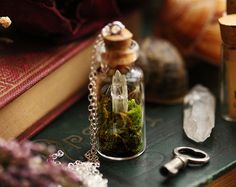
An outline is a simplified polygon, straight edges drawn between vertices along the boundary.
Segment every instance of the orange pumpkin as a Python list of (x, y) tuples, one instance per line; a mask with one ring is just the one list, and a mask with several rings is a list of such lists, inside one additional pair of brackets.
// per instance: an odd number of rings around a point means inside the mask
[(202, 58), (211, 63), (215, 64), (219, 64), (220, 60), (220, 51), (221, 41), (219, 28), (218, 23), (218, 18), (224, 14), (226, 7), (226, 0), (165, 0), (159, 16), (156, 32), (156, 35), (161, 36), (165, 38), (170, 40), (180, 51), (184, 56), (196, 56)]

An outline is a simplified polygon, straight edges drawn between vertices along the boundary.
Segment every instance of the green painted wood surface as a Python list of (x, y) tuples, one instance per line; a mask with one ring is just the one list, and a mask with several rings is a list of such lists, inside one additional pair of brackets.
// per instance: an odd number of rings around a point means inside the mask
[[(182, 129), (182, 105), (169, 106), (165, 106), (153, 104), (146, 104), (147, 138), (147, 149), (139, 158), (128, 161), (110, 161), (105, 159), (101, 159), (101, 171), (109, 181), (109, 186), (116, 187), (155, 187), (174, 186), (178, 187), (193, 186), (198, 186), (204, 184), (221, 175), (236, 166), (236, 123), (229, 123), (222, 120), (219, 113), (219, 105), (216, 111), (216, 125), (210, 138), (202, 144), (195, 143), (186, 137)], [(90, 148), (89, 143), (87, 113), (87, 103), (86, 98), (79, 101), (63, 114), (60, 116), (46, 128), (32, 139), (37, 142), (42, 142), (55, 145), (57, 149), (61, 149), (66, 153), (65, 158), (66, 161), (73, 161), (77, 159), (84, 160), (83, 155)], [(192, 146), (206, 151), (211, 156), (210, 163), (202, 167), (186, 168), (176, 176), (167, 180), (159, 174), (159, 168), (172, 158), (172, 150), (178, 146)], [(217, 91), (216, 86), (217, 82), (216, 76), (217, 68), (208, 67), (205, 69), (200, 68), (190, 69), (190, 80), (191, 84), (197, 82), (206, 82), (206, 85), (213, 88), (213, 92)], [(200, 81), (195, 81), (194, 75), (198, 77)]]

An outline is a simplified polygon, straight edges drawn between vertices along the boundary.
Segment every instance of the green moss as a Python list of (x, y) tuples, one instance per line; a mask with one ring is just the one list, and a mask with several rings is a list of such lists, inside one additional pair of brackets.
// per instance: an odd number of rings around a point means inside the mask
[(130, 99), (132, 100), (128, 101), (128, 111), (127, 113), (129, 118), (133, 121), (133, 125), (137, 128), (141, 128), (142, 126), (142, 109), (140, 104), (136, 104), (135, 100), (134, 99)]
[(143, 133), (142, 129), (143, 125), (142, 114), (142, 106), (136, 103), (135, 99), (128, 100), (128, 112), (126, 113), (122, 112), (118, 113), (112, 113), (112, 107), (111, 98), (103, 95), (103, 96), (100, 100), (98, 107), (99, 121), (98, 135), (99, 149), (102, 153), (110, 156), (119, 157), (125, 157), (132, 156), (138, 153), (143, 150), (144, 143), (143, 142)]

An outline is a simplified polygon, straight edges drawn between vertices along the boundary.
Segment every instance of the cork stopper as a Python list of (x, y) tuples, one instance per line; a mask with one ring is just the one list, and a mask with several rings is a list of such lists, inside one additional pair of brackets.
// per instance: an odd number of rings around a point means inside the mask
[(113, 34), (104, 36), (104, 40), (106, 48), (109, 50), (126, 50), (131, 44), (133, 35), (130, 31), (125, 28), (121, 30), (120, 33), (116, 34)]
[(125, 27), (121, 22), (116, 21), (110, 24), (109, 24), (102, 30), (102, 34), (106, 50), (103, 54), (102, 52), (102, 57), (108, 65), (113, 67), (122, 65), (129, 65), (133, 63), (137, 58), (138, 44), (132, 40), (133, 34), (127, 29)]
[(230, 15), (224, 16), (219, 19), (220, 29), (221, 33), (221, 37), (224, 43), (228, 45), (231, 45), (236, 46), (236, 14), (232, 14)]
[(226, 9), (227, 14), (236, 14), (236, 0), (227, 0), (227, 11)]

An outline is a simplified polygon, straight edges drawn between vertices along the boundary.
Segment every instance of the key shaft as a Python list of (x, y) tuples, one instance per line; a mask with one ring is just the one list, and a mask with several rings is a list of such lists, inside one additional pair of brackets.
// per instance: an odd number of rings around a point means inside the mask
[(163, 176), (177, 175), (176, 174), (180, 171), (178, 170), (185, 168), (188, 163), (188, 159), (186, 157), (182, 156), (176, 156), (176, 157), (167, 163), (163, 166), (161, 167), (160, 171)]

